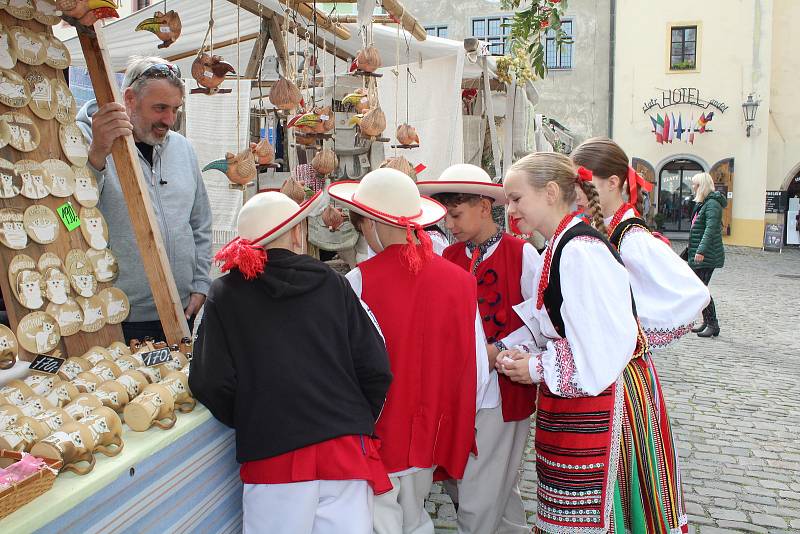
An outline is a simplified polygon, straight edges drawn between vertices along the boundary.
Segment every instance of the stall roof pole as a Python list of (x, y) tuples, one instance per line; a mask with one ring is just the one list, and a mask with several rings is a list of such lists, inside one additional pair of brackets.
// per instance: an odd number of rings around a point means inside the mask
[(502, 180), (503, 172), (499, 145), (495, 120), (494, 108), (489, 78), (487, 57), (483, 55), (480, 59), (482, 65), (483, 73), (482, 77), (484, 85), (483, 92), (485, 107), (488, 118), (495, 173), (495, 182), (500, 183)]
[[(112, 156), (126, 201), (132, 226), (142, 258), (142, 265), (147, 275), (167, 341), (171, 344), (178, 344), (181, 339), (190, 335), (181, 302), (168, 260), (157, 220), (155, 216), (147, 186), (137, 156), (133, 135), (115, 139), (112, 149)], [(79, 38), (97, 101), (100, 106), (114, 101), (122, 103), (122, 99), (116, 84), (108, 50), (104, 40), (102, 23), (95, 23), (96, 39), (80, 33)], [(192, 257), (184, 260), (191, 261)]]

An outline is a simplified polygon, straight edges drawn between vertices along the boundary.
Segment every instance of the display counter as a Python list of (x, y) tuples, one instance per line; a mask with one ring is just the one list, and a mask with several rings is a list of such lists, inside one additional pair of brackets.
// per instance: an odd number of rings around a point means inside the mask
[(168, 430), (153, 428), (145, 432), (135, 432), (126, 427), (123, 436), (125, 448), (117, 457), (108, 457), (98, 454), (95, 467), (91, 473), (81, 476), (66, 472), (60, 474), (51, 490), (0, 521), (0, 531), (5, 534), (20, 533), (61, 533), (184, 532), (234, 533), (242, 530), (242, 486), (239, 476), (239, 466), (235, 459), (235, 433), (214, 419), (206, 408), (198, 404), (193, 413), (179, 414), (175, 426)]

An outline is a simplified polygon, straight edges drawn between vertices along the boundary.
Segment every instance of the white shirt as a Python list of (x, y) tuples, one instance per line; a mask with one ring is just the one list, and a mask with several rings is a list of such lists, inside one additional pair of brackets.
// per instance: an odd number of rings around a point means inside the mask
[[(708, 289), (685, 262), (665, 243), (642, 228), (634, 227), (625, 232), (619, 247), (619, 252), (630, 275), (630, 282), (640, 322), (649, 342), (650, 348), (663, 348), (690, 331), (696, 317), (710, 303), (710, 294)], [(633, 210), (628, 210), (624, 215), (622, 221), (636, 216)], [(611, 219), (606, 219), (606, 225), (610, 224)]]
[[(530, 299), (536, 292), (536, 276), (541, 267), (542, 258), (530, 243), (525, 243), (523, 247), (522, 264), (522, 272), (520, 280), (520, 285), (523, 299)], [(479, 409), (492, 409), (498, 407), (501, 403), (501, 398), (496, 370), (492, 368), (485, 396)], [(523, 343), (530, 338), (530, 334), (524, 325), (501, 340), (509, 348)], [(499, 247), (501, 240), (489, 247), (481, 261), (487, 261)], [(466, 257), (471, 258), (469, 250), (465, 248)]]
[[(573, 238), (563, 249), (560, 264), (561, 290), (563, 297), (561, 312), (565, 327), (565, 339), (558, 336), (545, 308), (536, 309), (536, 296), (513, 307), (529, 329), (528, 340), (522, 347), (534, 353), (529, 363), (529, 370), (535, 383), (545, 382), (552, 393), (564, 397), (596, 396), (616, 381), (634, 353), (638, 334), (638, 326), (632, 310), (630, 278), (626, 269), (615, 260), (604, 243), (596, 239), (582, 236)], [(579, 219), (573, 219), (566, 229), (578, 225)], [(550, 246), (556, 247), (563, 236), (559, 236)], [(536, 288), (539, 282), (540, 273), (536, 279)]]

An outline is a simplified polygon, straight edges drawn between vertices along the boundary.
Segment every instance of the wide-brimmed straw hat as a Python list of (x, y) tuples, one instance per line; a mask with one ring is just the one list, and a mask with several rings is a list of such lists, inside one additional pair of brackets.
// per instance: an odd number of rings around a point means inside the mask
[(432, 196), (443, 193), (458, 193), (476, 195), (493, 199), (495, 205), (502, 205), (506, 203), (506, 198), (502, 184), (494, 183), (486, 171), (479, 167), (471, 164), (456, 164), (447, 168), (437, 180), (416, 182), (421, 194)]
[(323, 199), (321, 190), (300, 205), (282, 193), (278, 192), (267, 192), (256, 194), (240, 210), (237, 221), (237, 231), (239, 236), (223, 247), (215, 256), (215, 260), (223, 264), (219, 267), (224, 272), (234, 268), (238, 269), (246, 279), (251, 279), (263, 272), (267, 257), (266, 251), (263, 247), (279, 238), (311, 214)]
[(330, 196), (345, 205), (349, 210), (382, 223), (400, 228), (406, 228), (410, 222), (413, 226), (424, 227), (436, 223), (446, 215), (446, 208), (431, 198), (422, 196), (411, 178), (402, 172), (388, 167), (369, 172), (359, 181), (342, 181), (331, 184), (328, 189)]

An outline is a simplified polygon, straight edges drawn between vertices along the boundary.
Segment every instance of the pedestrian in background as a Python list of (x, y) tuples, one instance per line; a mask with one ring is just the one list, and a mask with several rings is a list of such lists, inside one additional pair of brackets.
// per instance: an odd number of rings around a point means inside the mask
[[(727, 204), (727, 200), (723, 194), (715, 190), (712, 177), (707, 173), (699, 173), (692, 178), (692, 189), (695, 195), (695, 204), (690, 231), (687, 260), (690, 266), (707, 287), (714, 270), (724, 266), (724, 248), (722, 238), (722, 213)], [(716, 337), (721, 333), (713, 297), (709, 304), (703, 311), (703, 322), (692, 330), (700, 337)]]

